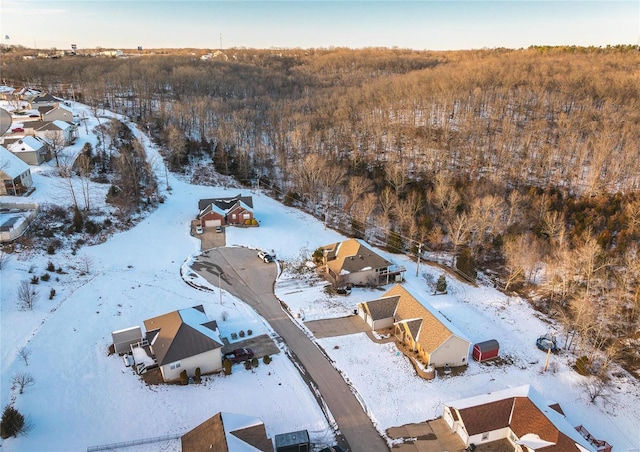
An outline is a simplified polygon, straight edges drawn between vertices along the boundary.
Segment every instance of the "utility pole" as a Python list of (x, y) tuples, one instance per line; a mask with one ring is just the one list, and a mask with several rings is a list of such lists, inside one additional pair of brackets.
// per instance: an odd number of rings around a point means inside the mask
[(420, 243), (418, 243), (418, 248), (417, 261), (416, 274), (416, 278), (419, 274), (419, 270), (420, 262), (422, 251), (422, 244)]
[(219, 300), (221, 306), (222, 304), (222, 299), (221, 282), (221, 272), (219, 272)]

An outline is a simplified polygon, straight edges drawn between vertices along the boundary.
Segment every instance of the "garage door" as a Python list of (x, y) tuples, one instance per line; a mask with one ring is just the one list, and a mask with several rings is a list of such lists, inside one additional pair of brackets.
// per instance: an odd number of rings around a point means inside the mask
[(221, 220), (219, 219), (215, 220), (206, 220), (205, 223), (205, 227), (210, 227), (221, 226)]

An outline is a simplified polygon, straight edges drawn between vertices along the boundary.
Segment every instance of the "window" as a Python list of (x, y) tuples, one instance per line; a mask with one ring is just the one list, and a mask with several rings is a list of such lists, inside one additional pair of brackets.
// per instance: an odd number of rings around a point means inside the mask
[(247, 213), (243, 214), (243, 219), (250, 219), (251, 215)]
[(232, 214), (232, 219), (236, 219), (236, 214), (234, 214), (236, 213)]
[(175, 369), (180, 368), (180, 362), (175, 362), (170, 365), (170, 369)]

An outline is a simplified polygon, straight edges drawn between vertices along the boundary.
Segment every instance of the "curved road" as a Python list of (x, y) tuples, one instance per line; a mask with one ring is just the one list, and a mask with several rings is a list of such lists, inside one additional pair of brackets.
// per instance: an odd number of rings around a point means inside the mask
[(303, 368), (302, 373), (306, 372), (321, 394), (347, 443), (338, 444), (348, 450), (368, 452), (389, 451), (388, 446), (375, 429), (371, 421), (342, 377), (318, 348), (292, 321), (282, 308), (273, 291), (277, 268), (276, 264), (266, 264), (257, 258), (256, 251), (243, 248), (215, 248), (204, 252), (191, 267), (216, 287), (219, 281), (223, 288), (250, 305), (261, 315), (284, 340)]

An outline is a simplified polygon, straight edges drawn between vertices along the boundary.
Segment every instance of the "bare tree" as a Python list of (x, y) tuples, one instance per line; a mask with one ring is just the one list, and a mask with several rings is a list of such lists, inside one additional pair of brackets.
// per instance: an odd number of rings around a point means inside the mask
[(88, 274), (90, 273), (92, 267), (94, 262), (93, 258), (89, 255), (85, 253), (83, 253), (80, 257), (80, 268), (83, 273)]
[(74, 185), (73, 182), (73, 167), (74, 161), (72, 157), (63, 157), (61, 155), (57, 162), (58, 166), (58, 175), (64, 180), (65, 187), (73, 202), (73, 206), (78, 209), (78, 203)]
[(56, 162), (56, 166), (60, 166), (59, 157), (66, 144), (64, 137), (61, 132), (52, 131), (48, 131), (45, 135), (47, 141), (49, 145), (50, 150), (54, 157)]
[(38, 291), (27, 281), (22, 281), (19, 285), (17, 294), (19, 307), (23, 310), (32, 310), (36, 301), (38, 297)]
[(31, 354), (31, 349), (25, 346), (22, 346), (18, 351), (18, 357), (22, 359), (24, 362), (27, 367), (28, 365), (28, 360)]
[(18, 372), (12, 376), (12, 384), (14, 388), (18, 388), (20, 394), (23, 394), (24, 389), (29, 386), (34, 385), (35, 381), (34, 377), (30, 374), (25, 372)]

